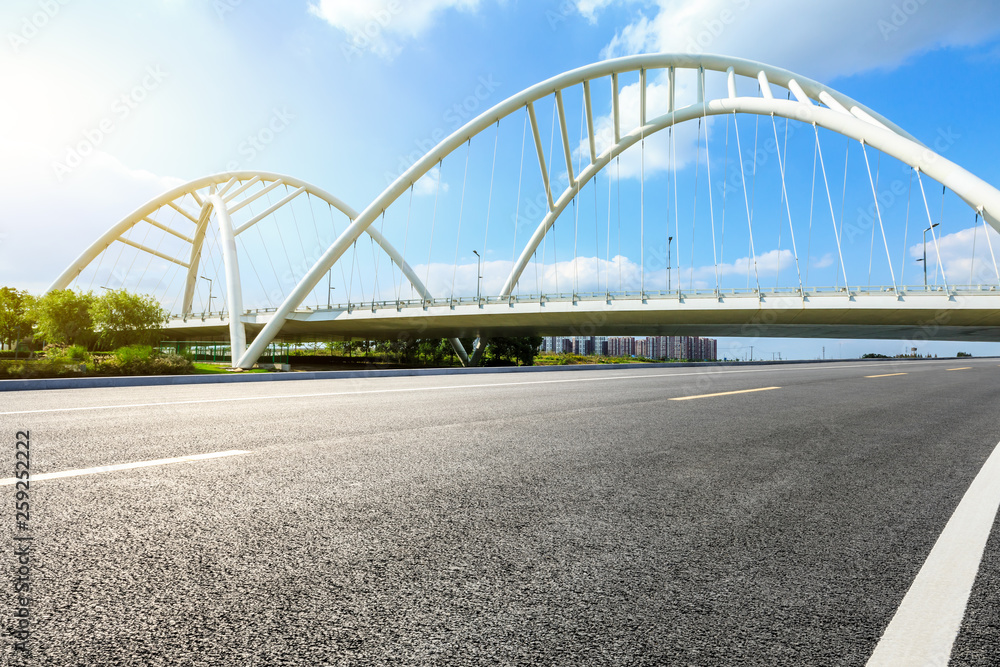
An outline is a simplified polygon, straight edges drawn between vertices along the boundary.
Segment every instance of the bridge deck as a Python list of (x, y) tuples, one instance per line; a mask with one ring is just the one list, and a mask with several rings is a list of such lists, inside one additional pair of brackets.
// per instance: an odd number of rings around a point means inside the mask
[[(986, 289), (968, 290), (873, 291), (690, 293), (644, 293), (569, 295), (471, 299), (340, 304), (330, 308), (300, 309), (292, 314), (281, 330), (281, 339), (373, 338), (527, 335), (680, 335), (1000, 341), (1000, 293)], [(228, 336), (228, 319), (222, 314), (172, 319), (167, 327), (168, 336), (175, 339), (220, 339)], [(259, 332), (272, 318), (274, 310), (256, 310), (242, 316), (250, 336)]]

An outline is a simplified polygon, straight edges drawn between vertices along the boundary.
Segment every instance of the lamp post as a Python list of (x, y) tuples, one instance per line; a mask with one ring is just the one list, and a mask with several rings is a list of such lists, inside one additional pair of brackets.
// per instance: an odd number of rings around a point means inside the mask
[(209, 287), (208, 308), (208, 314), (211, 314), (211, 309), (213, 296), (212, 295), (213, 283), (212, 279), (208, 278), (204, 276), (199, 276), (200, 278), (208, 281), (210, 285)]
[(923, 257), (924, 283), (925, 289), (927, 286), (927, 264), (926, 241), (926, 233), (939, 225), (941, 223), (934, 223), (923, 231)]
[(471, 251), (477, 256), (477, 303), (481, 302), (481, 286), (482, 274), (481, 270), (482, 258), (476, 250)]

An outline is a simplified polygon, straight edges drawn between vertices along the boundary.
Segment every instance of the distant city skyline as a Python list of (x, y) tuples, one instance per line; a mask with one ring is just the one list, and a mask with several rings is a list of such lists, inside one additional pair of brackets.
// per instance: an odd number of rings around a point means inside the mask
[(653, 336), (645, 337), (623, 336), (544, 336), (540, 350), (544, 352), (567, 353), (585, 356), (634, 357), (656, 359), (673, 359), (707, 361), (717, 360), (717, 340), (709, 338), (693, 336)]

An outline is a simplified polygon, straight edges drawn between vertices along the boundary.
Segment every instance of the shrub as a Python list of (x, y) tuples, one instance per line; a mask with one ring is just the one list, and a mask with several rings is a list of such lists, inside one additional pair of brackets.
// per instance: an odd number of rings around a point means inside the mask
[(59, 359), (41, 359), (29, 361), (0, 361), (0, 377), (9, 378), (39, 378), (62, 377), (76, 377), (86, 375), (88, 370), (84, 364), (72, 363)]
[(191, 373), (195, 370), (192, 361), (184, 356), (172, 353), (161, 353), (148, 346), (134, 345), (119, 348), (99, 361), (96, 366), (97, 372), (104, 375), (162, 375)]
[(92, 357), (86, 347), (78, 344), (69, 346), (63, 346), (51, 344), (44, 347), (43, 354), (44, 358), (53, 362), (74, 363), (85, 363), (91, 361)]

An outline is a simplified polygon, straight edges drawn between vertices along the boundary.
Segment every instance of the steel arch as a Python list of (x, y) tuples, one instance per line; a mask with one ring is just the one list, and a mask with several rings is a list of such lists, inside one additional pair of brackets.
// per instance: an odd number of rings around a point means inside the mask
[[(190, 314), (194, 287), (207, 225), (214, 210), (219, 221), (224, 244), (223, 250), (230, 304), (230, 334), (234, 365), (246, 350), (245, 331), (239, 316), (243, 312), (240, 280), (234, 237), (241, 229), (234, 230), (228, 213), (227, 202), (254, 183), (283, 184), (297, 189), (292, 195), (307, 193), (326, 202), (352, 220), (358, 217), (357, 211), (322, 188), (290, 176), (268, 172), (239, 171), (220, 173), (200, 178), (181, 185), (151, 200), (120, 221), (82, 252), (79, 257), (56, 278), (47, 291), (65, 289), (96, 258), (130, 229), (143, 221), (155, 224), (149, 219), (152, 214), (165, 206), (171, 206), (197, 225), (194, 235), (189, 238), (163, 227), (168, 232), (192, 244), (183, 308), (184, 314)], [(397, 249), (373, 226), (364, 230), (382, 249), (399, 268), (423, 299), (433, 300), (433, 296)], [(183, 209), (175, 202), (189, 195), (202, 207), (196, 216)], [(451, 339), (451, 344), (464, 364), (468, 365), (469, 358), (459, 339)], [(271, 212), (290, 202), (291, 196), (271, 208)], [(198, 193), (208, 187), (209, 193)], [(268, 212), (257, 217), (263, 219)]]
[[(297, 308), (325, 273), (385, 209), (444, 158), (474, 136), (523, 107), (531, 113), (535, 101), (582, 83), (589, 103), (589, 81), (639, 70), (645, 80), (646, 69), (667, 70), (672, 92), (677, 69), (728, 72), (728, 97), (705, 101), (703, 84), (699, 86), (699, 102), (648, 121), (642, 116), (641, 127), (624, 137), (616, 136), (616, 142), (599, 157), (591, 146), (591, 161), (579, 177), (593, 178), (611, 159), (643, 137), (680, 121), (724, 113), (773, 114), (814, 124), (871, 145), (920, 170), (955, 192), (1000, 232), (1000, 191), (957, 165), (938, 155), (886, 118), (836, 90), (808, 78), (760, 62), (717, 55), (665, 54), (624, 57), (597, 63), (567, 72), (531, 87), (494, 106), (453, 133), (402, 174), (373, 201), (336, 240), (296, 286), (238, 363), (248, 368), (278, 332), (290, 312)], [(546, 181), (550, 209), (505, 284), (504, 292), (509, 294), (532, 252), (581, 185), (570, 170), (570, 188), (556, 201)], [(735, 75), (757, 79), (761, 83), (762, 99), (736, 96)], [(796, 101), (774, 99), (771, 83), (786, 88)], [(618, 129), (617, 82), (614, 89), (616, 135)], [(482, 340), (474, 360), (482, 350)], [(588, 119), (592, 121), (588, 105)]]

